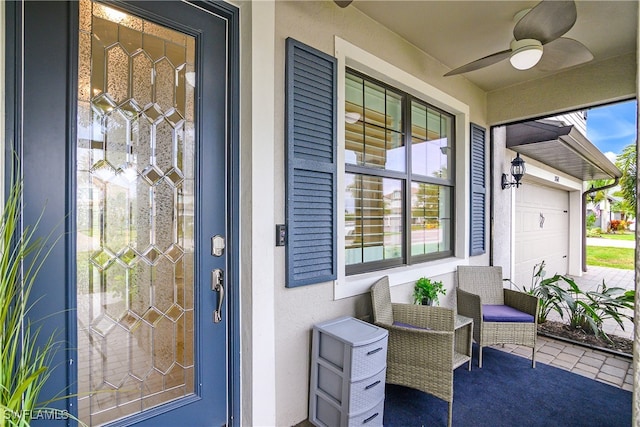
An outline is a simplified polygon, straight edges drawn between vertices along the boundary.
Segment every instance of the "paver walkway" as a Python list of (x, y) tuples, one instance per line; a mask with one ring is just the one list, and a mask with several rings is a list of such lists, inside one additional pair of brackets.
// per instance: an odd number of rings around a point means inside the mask
[[(544, 363), (559, 368), (602, 382), (618, 387), (628, 391), (633, 391), (633, 360), (631, 356), (627, 357), (609, 354), (605, 352), (567, 343), (538, 335), (536, 347), (536, 363)], [(492, 347), (496, 349), (531, 359), (531, 348), (522, 346), (504, 344), (504, 346), (498, 345)], [(478, 368), (474, 365), (473, 369)]]
[[(629, 391), (633, 391), (633, 360), (631, 356), (626, 357), (567, 343), (549, 338), (538, 336), (536, 350), (536, 361), (547, 364), (579, 374)], [(583, 290), (593, 290), (604, 280), (608, 287), (615, 286), (630, 290), (635, 288), (634, 270), (624, 270), (601, 267), (589, 266), (588, 271), (581, 277), (574, 278), (579, 287)], [(605, 321), (604, 328), (605, 332), (633, 339), (633, 323), (625, 321), (625, 330), (621, 329), (614, 320)], [(495, 345), (494, 348), (527, 358), (531, 358), (531, 349), (528, 347), (512, 345)], [(557, 319), (550, 315), (549, 320), (561, 320), (556, 313)]]

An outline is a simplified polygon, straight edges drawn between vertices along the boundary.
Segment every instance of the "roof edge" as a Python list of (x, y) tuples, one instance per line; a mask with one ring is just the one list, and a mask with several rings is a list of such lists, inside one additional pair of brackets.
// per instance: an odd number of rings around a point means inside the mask
[(595, 145), (573, 126), (571, 126), (572, 128), (568, 134), (560, 136), (559, 140), (565, 144), (588, 162), (594, 165), (613, 178), (618, 178), (622, 177), (622, 173), (609, 158), (604, 155)]

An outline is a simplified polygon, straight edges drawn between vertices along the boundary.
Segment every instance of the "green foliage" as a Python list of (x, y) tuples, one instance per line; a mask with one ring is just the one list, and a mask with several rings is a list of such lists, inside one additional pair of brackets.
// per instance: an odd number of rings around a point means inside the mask
[(596, 217), (594, 213), (592, 212), (590, 212), (586, 217), (586, 222), (587, 228), (592, 228), (596, 221)]
[(587, 246), (587, 265), (600, 266), (614, 268), (631, 270), (634, 269), (635, 251), (633, 248), (622, 248), (599, 246)]
[(603, 233), (602, 238), (606, 240), (614, 240), (631, 241), (635, 241), (635, 232), (627, 231), (626, 232), (615, 234), (604, 234)]
[(566, 290), (559, 285), (560, 282), (565, 282), (571, 285), (576, 283), (570, 277), (557, 274), (545, 279), (546, 271), (544, 270), (545, 264), (544, 260), (540, 264), (536, 264), (533, 269), (532, 283), (530, 288), (523, 287), (523, 291), (539, 298), (538, 323), (543, 323), (547, 321), (549, 313), (554, 310), (563, 318), (564, 310), (564, 303)]
[(0, 336), (0, 426), (28, 426), (39, 405), (38, 400), (39, 394), (50, 373), (49, 366), (57, 347), (52, 336), (42, 345), (37, 345), (40, 328), (32, 324), (27, 317), (32, 307), (29, 298), (33, 283), (51, 249), (46, 249), (45, 241), (36, 237), (35, 233), (40, 219), (32, 226), (20, 227), (20, 216), (22, 185), (18, 182), (13, 184), (4, 207), (0, 228), (0, 324), (2, 328)]
[(628, 207), (628, 211), (633, 215), (636, 211), (636, 202), (637, 196), (636, 192), (637, 174), (637, 157), (636, 142), (625, 147), (622, 152), (617, 158), (615, 164), (622, 173), (619, 184), (621, 189), (621, 193)]
[(622, 200), (614, 202), (612, 206), (612, 211), (616, 212), (620, 212), (626, 219), (635, 217), (635, 213), (634, 208), (629, 202), (629, 201), (625, 199), (621, 191), (619, 191), (614, 193), (614, 196), (622, 198)]
[(570, 327), (609, 339), (602, 328), (604, 320), (613, 319), (624, 329), (623, 321), (625, 318), (633, 321), (633, 316), (623, 312), (628, 309), (634, 311), (635, 291), (616, 287), (608, 288), (603, 280), (602, 284), (594, 291), (582, 291), (572, 278), (557, 274), (549, 278), (545, 278), (544, 261), (534, 267), (531, 289), (523, 288), (523, 291), (539, 298), (538, 323), (544, 323), (552, 309), (563, 318), (566, 313)]
[(608, 337), (602, 328), (604, 320), (609, 319), (613, 319), (624, 330), (623, 318), (633, 321), (633, 316), (626, 314), (621, 311), (627, 309), (634, 310), (635, 290), (628, 290), (618, 287), (608, 288), (603, 280), (602, 284), (598, 286), (595, 291), (583, 291), (574, 283), (570, 286), (569, 291), (565, 295), (565, 300), (570, 326), (575, 329), (581, 329), (587, 332), (608, 339)]
[(601, 237), (602, 235), (602, 230), (598, 227), (594, 227), (596, 228), (591, 228), (587, 229), (586, 233), (586, 237)]
[(429, 302), (439, 304), (439, 295), (445, 295), (446, 291), (441, 281), (434, 281), (425, 277), (421, 277), (415, 283), (413, 296), (415, 304), (421, 304)]

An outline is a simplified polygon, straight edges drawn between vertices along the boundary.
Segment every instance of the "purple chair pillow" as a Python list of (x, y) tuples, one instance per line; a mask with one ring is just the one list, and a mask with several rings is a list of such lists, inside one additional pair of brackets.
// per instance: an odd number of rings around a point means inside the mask
[(512, 307), (504, 305), (482, 305), (483, 313), (483, 320), (489, 322), (509, 322), (530, 323), (534, 323), (535, 318), (531, 315), (520, 311)]

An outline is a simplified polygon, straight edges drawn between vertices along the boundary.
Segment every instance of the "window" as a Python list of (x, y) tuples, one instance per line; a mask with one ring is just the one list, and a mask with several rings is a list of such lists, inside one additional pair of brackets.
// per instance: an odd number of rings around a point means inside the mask
[(351, 70), (347, 70), (345, 94), (345, 257), (347, 275), (452, 256), (454, 177), (453, 171), (454, 147), (454, 117), (408, 94)]

